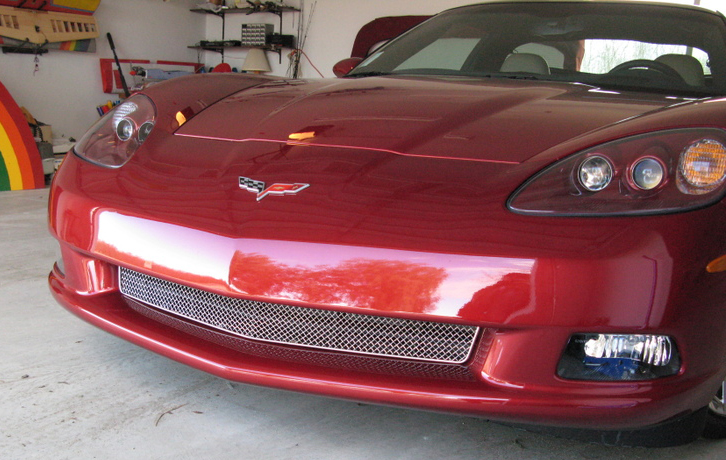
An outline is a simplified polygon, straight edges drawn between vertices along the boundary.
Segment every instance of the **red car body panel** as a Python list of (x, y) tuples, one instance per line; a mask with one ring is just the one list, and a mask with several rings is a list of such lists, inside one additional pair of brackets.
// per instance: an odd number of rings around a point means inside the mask
[[(179, 78), (145, 91), (159, 109), (154, 134), (123, 167), (110, 171), (70, 154), (54, 179), (49, 216), (51, 233), (60, 241), (64, 265), (55, 267), (50, 277), (51, 292), (62, 305), (91, 323), (160, 354), (227, 379), (372, 402), (472, 414), (505, 421), (616, 430), (642, 428), (691, 413), (708, 404), (726, 372), (726, 274), (706, 272), (708, 263), (726, 254), (724, 201), (686, 213), (632, 217), (567, 218), (519, 215), (506, 209), (507, 198), (528, 178), (555, 161), (597, 145), (635, 135), (676, 128), (703, 127), (726, 128), (722, 100), (697, 101), (635, 92), (607, 93), (590, 86), (548, 82), (458, 80), (454, 78), (392, 77), (309, 82), (229, 75)], [(480, 330), (470, 357), (462, 364), (415, 364), (394, 358), (371, 358), (235, 338), (159, 313), (140, 314), (136, 304), (119, 293), (118, 266), (224, 296), (343, 312), (478, 326)], [(678, 375), (654, 380), (621, 382), (564, 380), (555, 373), (569, 337), (586, 332), (667, 335), (676, 341), (682, 365)], [(307, 184), (296, 194), (261, 198), (238, 185), (240, 176), (269, 184)], [(177, 112), (189, 119), (180, 128)]]
[[(527, 85), (514, 81), (483, 82), (439, 79), (382, 79), (320, 81), (302, 85), (298, 82), (271, 82), (228, 97), (182, 127), (177, 134), (236, 141), (255, 139), (285, 141), (291, 133), (315, 131), (315, 137), (308, 142), (317, 145), (354, 147), (417, 156), (511, 163), (519, 163), (568, 139), (615, 122), (672, 104), (661, 97), (635, 99), (624, 96), (604, 98), (602, 93), (589, 86), (557, 85)], [(581, 111), (564, 110), (573, 100), (583, 107)], [(218, 123), (236, 117), (249, 123)], [(315, 111), (315, 118), (306, 117), (312, 106)], [(521, 136), (528, 132), (537, 132), (539, 136)]]
[[(55, 295), (65, 306), (95, 324), (160, 353), (228, 379), (365, 400), (479, 414), (509, 420), (614, 428), (646, 426), (689, 411), (695, 400), (705, 406), (711, 395), (701, 383), (718, 384), (723, 363), (689, 349), (689, 343), (713, 350), (715, 356), (726, 356), (716, 318), (723, 319), (724, 276), (706, 273), (705, 265), (726, 252), (722, 237), (712, 229), (713, 222), (722, 220), (723, 203), (691, 213), (628, 219), (565, 219), (518, 216), (507, 211), (502, 204), (522, 179), (512, 168), (535, 172), (542, 161), (513, 165), (473, 160), (467, 169), (446, 168), (446, 179), (440, 179), (442, 169), (463, 159), (415, 158), (368, 145), (340, 147), (290, 143), (282, 136), (241, 142), (188, 138), (193, 128), (218, 115), (213, 112), (181, 135), (168, 136), (147, 145), (147, 155), (135, 157), (109, 182), (106, 171), (70, 155), (58, 175), (51, 201), (51, 228), (62, 244), (67, 273), (54, 272), (51, 283)], [(486, 328), (473, 361), (466, 367), (474, 382), (405, 379), (258, 360), (209, 344), (186, 341), (182, 334), (128, 310), (117, 291), (115, 268), (118, 264), (226, 295), (348, 311), (473, 324)], [(564, 343), (572, 333), (592, 330), (670, 333), (680, 343), (686, 376), (646, 382), (603, 383), (563, 381), (553, 374), (563, 349), (541, 347), (541, 343)], [(238, 188), (237, 177), (243, 173), (262, 180), (307, 181), (314, 185), (298, 195), (255, 200), (255, 195)], [(338, 276), (333, 292), (314, 289), (309, 280), (325, 276)], [(642, 103), (630, 102), (618, 116), (631, 117), (634, 106), (653, 112), (652, 98)], [(580, 119), (604, 116), (597, 102), (590, 113), (583, 102)], [(607, 139), (604, 133), (586, 133), (578, 149), (587, 147), (592, 137)], [(697, 336), (683, 336), (683, 324), (699, 324)], [(286, 214), (288, 220), (271, 225), (270, 216)], [(481, 215), (490, 216), (491, 225), (482, 225)], [(491, 150), (508, 147), (503, 138)], [(666, 118), (656, 110), (650, 118)], [(373, 274), (361, 280), (364, 268)]]

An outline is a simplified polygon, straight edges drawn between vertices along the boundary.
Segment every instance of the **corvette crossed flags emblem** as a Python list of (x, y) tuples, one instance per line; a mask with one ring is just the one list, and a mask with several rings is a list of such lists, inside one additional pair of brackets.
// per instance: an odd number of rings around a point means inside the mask
[(275, 183), (268, 187), (265, 187), (265, 182), (252, 179), (247, 177), (239, 176), (239, 187), (244, 190), (257, 194), (257, 202), (269, 195), (280, 196), (291, 194), (296, 194), (309, 186), (309, 184), (299, 183), (290, 184), (280, 183)]

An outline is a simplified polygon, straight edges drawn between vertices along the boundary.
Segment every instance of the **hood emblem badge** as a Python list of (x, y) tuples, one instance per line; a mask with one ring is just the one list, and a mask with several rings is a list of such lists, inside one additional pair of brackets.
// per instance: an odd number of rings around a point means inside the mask
[(289, 195), (296, 194), (309, 186), (309, 184), (299, 183), (290, 184), (280, 183), (275, 183), (266, 188), (265, 182), (252, 179), (247, 177), (239, 176), (239, 187), (244, 190), (257, 194), (257, 202), (269, 195), (278, 196)]

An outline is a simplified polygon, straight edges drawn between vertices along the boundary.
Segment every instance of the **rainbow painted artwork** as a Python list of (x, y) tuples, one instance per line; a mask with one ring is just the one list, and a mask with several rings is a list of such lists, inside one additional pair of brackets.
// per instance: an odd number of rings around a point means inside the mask
[(40, 155), (27, 122), (18, 106), (2, 83), (0, 84), (0, 191), (43, 188), (45, 183)]

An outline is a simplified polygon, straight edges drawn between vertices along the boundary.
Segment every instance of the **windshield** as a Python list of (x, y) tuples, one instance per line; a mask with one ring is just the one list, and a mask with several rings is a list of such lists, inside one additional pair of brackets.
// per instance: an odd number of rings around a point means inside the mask
[(393, 41), (363, 61), (349, 76), (358, 77), (387, 74), (426, 75), (455, 75), (471, 77), (536, 79), (583, 83), (622, 89), (716, 95), (726, 94), (726, 29), (722, 16), (693, 8), (651, 4), (545, 2), (539, 3), (496, 3), (459, 8), (442, 13)]

